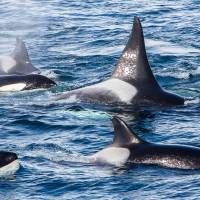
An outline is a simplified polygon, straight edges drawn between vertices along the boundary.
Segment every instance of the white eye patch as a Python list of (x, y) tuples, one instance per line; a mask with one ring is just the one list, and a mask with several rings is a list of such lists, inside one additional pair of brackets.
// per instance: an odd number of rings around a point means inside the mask
[(0, 168), (0, 178), (2, 176), (6, 176), (14, 174), (18, 169), (19, 169), (20, 165), (18, 161), (19, 160), (16, 160), (14, 161), (9, 164), (5, 166)]
[(121, 101), (127, 103), (127, 104), (132, 102), (131, 101), (137, 93), (137, 88), (130, 84), (124, 81), (117, 79), (114, 78), (101, 82), (97, 84), (89, 86), (82, 88), (79, 89), (80, 91), (85, 89), (88, 90), (92, 89), (105, 90), (109, 91), (116, 95)]
[(19, 91), (23, 90), (26, 86), (26, 84), (24, 83), (15, 83), (17, 84), (13, 84), (5, 85), (0, 87), (0, 92), (8, 92), (15, 91)]
[(107, 148), (102, 150), (89, 157), (90, 160), (94, 162), (98, 162), (107, 163), (113, 165), (120, 166), (126, 163), (130, 155), (130, 153), (129, 149), (125, 148), (117, 147), (109, 147)]

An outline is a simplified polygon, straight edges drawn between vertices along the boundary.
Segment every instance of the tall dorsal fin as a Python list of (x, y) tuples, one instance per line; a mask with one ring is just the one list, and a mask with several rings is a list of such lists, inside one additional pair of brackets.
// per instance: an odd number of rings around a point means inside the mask
[(11, 54), (12, 57), (16, 60), (17, 64), (11, 71), (10, 73), (25, 74), (29, 74), (35, 71), (39, 71), (38, 69), (33, 66), (29, 57), (27, 49), (24, 42), (18, 37), (16, 37), (16, 45), (14, 50)]
[(24, 42), (18, 37), (16, 37), (16, 45), (14, 50), (11, 55), (12, 56), (16, 59), (18, 60), (22, 60), (25, 61), (30, 62), (30, 61), (27, 49)]
[(146, 53), (144, 39), (142, 27), (140, 21), (138, 17), (135, 17), (134, 20), (132, 31), (127, 44), (123, 51), (121, 56), (115, 69), (112, 75), (112, 78), (118, 78), (122, 80), (126, 81), (132, 84), (136, 84), (139, 82), (145, 82), (149, 83), (150, 80), (152, 85), (152, 81), (157, 85), (158, 85), (153, 74), (149, 65)]
[(121, 146), (134, 143), (137, 144), (144, 142), (145, 141), (140, 138), (133, 132), (131, 130), (128, 126), (123, 120), (118, 117), (114, 116), (116, 117), (113, 117), (112, 121), (114, 128), (114, 137), (112, 145), (117, 146)]

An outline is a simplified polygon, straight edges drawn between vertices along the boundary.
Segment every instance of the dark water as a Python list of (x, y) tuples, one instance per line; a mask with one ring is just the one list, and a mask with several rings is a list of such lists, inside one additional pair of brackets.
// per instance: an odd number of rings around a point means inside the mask
[[(118, 115), (128, 122), (133, 129), (147, 140), (154, 142), (186, 144), (200, 146), (199, 138), (200, 130), (199, 118), (200, 114), (200, 106), (199, 102), (200, 90), (200, 1), (196, 0), (164, 1), (142, 1), (106, 0), (86, 1), (28, 0), (24, 1), (16, 0), (1, 0), (0, 5), (0, 54), (8, 54), (15, 45), (15, 36), (19, 35), (26, 41), (33, 64), (41, 70), (43, 74), (58, 82), (58, 86), (47, 91), (41, 90), (0, 94), (0, 149), (18, 152), (22, 167), (15, 176), (8, 180), (0, 180), (0, 199), (113, 199), (149, 199), (200, 199), (200, 173), (196, 171), (173, 170), (159, 167), (141, 166), (125, 166), (121, 168), (104, 166), (97, 166), (87, 163), (84, 156), (95, 152), (111, 142), (113, 135), (113, 130), (110, 119), (114, 115)], [(163, 88), (188, 98), (186, 105), (178, 107), (147, 107), (139, 108), (127, 107), (123, 108), (112, 106), (107, 107), (90, 105), (80, 105), (60, 103), (51, 103), (50, 99), (54, 95), (64, 91), (86, 85), (106, 79), (111, 73), (128, 38), (135, 14), (140, 17), (143, 25), (148, 55), (154, 74)]]

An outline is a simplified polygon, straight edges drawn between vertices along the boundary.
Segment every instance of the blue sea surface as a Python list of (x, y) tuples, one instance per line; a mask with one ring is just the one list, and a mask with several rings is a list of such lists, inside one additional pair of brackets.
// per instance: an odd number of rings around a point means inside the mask
[[(21, 165), (20, 170), (12, 177), (0, 180), (0, 200), (25, 200), (68, 199), (72, 200), (79, 199), (89, 200), (94, 199), (102, 200), (157, 199), (184, 199), (191, 200), (200, 198), (200, 172), (191, 170), (178, 170), (152, 166), (125, 166), (121, 167), (107, 166), (100, 166), (88, 163), (84, 156), (94, 153), (111, 143), (113, 137), (112, 116), (116, 115), (122, 118), (142, 137), (151, 142), (192, 145), (200, 147), (200, 9), (200, 0), (160, 1), (138, 0), (134, 1), (124, 0), (79, 0), (75, 1), (67, 0), (0, 0), (0, 54), (8, 55), (15, 46), (15, 37), (20, 36), (26, 43), (32, 62), (43, 74), (56, 81), (59, 85), (48, 90), (35, 90), (0, 94), (0, 150), (7, 150), (17, 152)], [(139, 16), (142, 22), (148, 56), (152, 70), (161, 86), (167, 90), (186, 97), (187, 101), (184, 106), (165, 107), (135, 107), (129, 106), (121, 107), (113, 105), (105, 106), (53, 102), (52, 98), (56, 95), (68, 90), (92, 84), (104, 80), (110, 76), (127, 41), (131, 30), (134, 16)]]

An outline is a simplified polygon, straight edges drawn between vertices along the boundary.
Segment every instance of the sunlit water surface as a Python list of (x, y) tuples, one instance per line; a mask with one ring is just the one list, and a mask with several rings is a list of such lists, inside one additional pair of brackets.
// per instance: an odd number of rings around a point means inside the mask
[[(111, 199), (115, 200), (142, 199), (198, 199), (200, 195), (200, 171), (175, 170), (151, 166), (126, 166), (119, 168), (111, 166), (97, 166), (87, 162), (84, 157), (101, 149), (106, 145), (111, 143), (113, 136), (113, 128), (110, 120), (113, 115), (118, 115), (128, 122), (133, 129), (142, 137), (149, 141), (165, 143), (176, 143), (200, 146), (200, 106), (199, 102), (200, 94), (200, 4), (199, 0), (161, 1), (147, 1), (110, 0), (85, 1), (29, 0), (24, 1), (16, 0), (1, 0), (0, 7), (0, 54), (10, 54), (15, 44), (15, 37), (20, 36), (25, 40), (33, 64), (41, 70), (43, 74), (58, 82), (58, 86), (46, 91), (42, 90), (0, 94), (0, 149), (13, 151), (18, 153), (21, 167), (15, 176), (0, 180), (0, 199), (92, 199)], [(51, 102), (51, 97), (64, 91), (102, 81), (109, 77), (114, 68), (128, 38), (131, 28), (133, 19), (136, 15), (140, 17), (143, 25), (149, 61), (156, 77), (162, 87), (177, 94), (187, 97), (187, 105), (176, 107), (145, 107), (141, 108), (112, 106), (81, 105)]]

